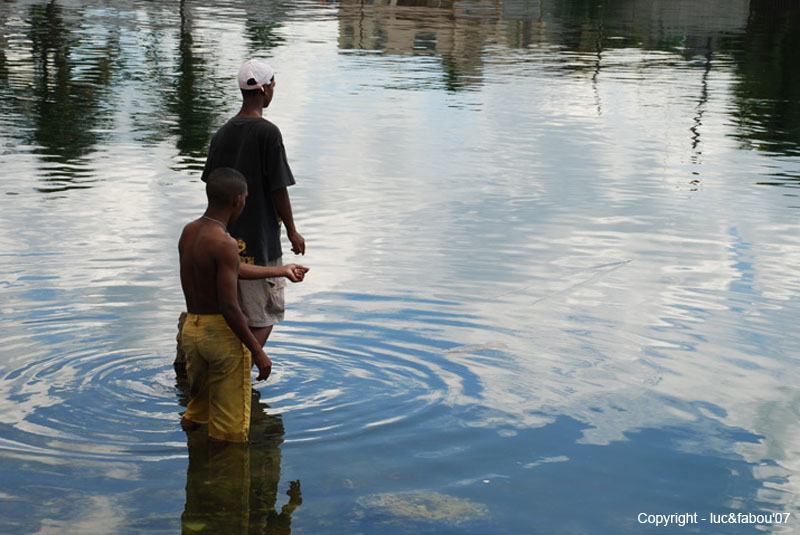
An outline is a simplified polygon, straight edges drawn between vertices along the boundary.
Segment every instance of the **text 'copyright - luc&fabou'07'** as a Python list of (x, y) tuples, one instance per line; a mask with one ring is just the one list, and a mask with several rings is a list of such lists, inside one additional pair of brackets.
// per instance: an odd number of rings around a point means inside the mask
[(686, 512), (682, 513), (660, 514), (642, 512), (637, 515), (637, 523), (642, 524), (648, 524), (660, 527), (675, 526), (682, 527), (701, 523), (716, 524), (740, 524), (763, 525), (787, 524), (792, 513), (777, 513), (773, 512), (761, 513), (709, 513), (701, 516), (698, 512), (690, 513)]

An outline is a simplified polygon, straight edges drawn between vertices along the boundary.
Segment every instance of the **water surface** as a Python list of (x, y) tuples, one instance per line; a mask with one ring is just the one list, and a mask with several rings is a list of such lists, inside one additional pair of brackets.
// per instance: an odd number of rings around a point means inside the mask
[[(129, 1), (9, 2), (0, 6), (0, 153), (2, 218), (0, 225), (0, 532), (5, 533), (494, 533), (793, 533), (798, 529), (798, 353), (800, 125), (800, 11), (789, 2), (585, 1), (243, 2)], [(205, 202), (199, 175), (210, 136), (239, 106), (234, 76), (244, 58), (267, 57), (276, 69), (276, 96), (266, 116), (280, 126), (298, 183), (291, 191), (298, 227), (306, 238), (309, 278), (288, 290), (289, 311), (266, 347), (276, 366), (268, 383), (257, 383), (252, 445), (217, 450), (184, 434), (177, 423), (185, 399), (171, 367), (181, 298), (176, 245), (181, 226), (201, 213)], [(788, 524), (699, 524), (658, 528), (639, 522), (639, 514), (792, 513)]]

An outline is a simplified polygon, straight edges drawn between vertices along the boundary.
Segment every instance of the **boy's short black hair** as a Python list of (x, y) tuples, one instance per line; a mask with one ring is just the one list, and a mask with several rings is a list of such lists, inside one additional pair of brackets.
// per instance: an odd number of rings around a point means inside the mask
[(230, 204), (238, 196), (247, 191), (247, 183), (245, 177), (238, 171), (232, 168), (225, 167), (221, 167), (213, 170), (209, 175), (206, 184), (206, 191), (207, 197), (210, 203), (219, 204)]

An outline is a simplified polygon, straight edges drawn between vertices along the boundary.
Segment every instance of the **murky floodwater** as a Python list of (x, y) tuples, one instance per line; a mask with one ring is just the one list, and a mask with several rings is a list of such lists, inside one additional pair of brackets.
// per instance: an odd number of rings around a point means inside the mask
[[(570, 533), (796, 533), (800, 527), (800, 408), (797, 319), (800, 312), (800, 54), (800, 10), (786, 1), (566, 0), (251, 2), (75, 1), (7, 2), (0, 5), (0, 341), (0, 533), (22, 533)], [(276, 367), (270, 380), (257, 386), (252, 445), (216, 449), (186, 436), (177, 425), (184, 399), (172, 369), (177, 317), (183, 306), (177, 271), (177, 237), (183, 224), (201, 214), (205, 201), (199, 173), (211, 133), (239, 107), (234, 74), (249, 55), (269, 58), (277, 70), (276, 96), (267, 116), (281, 127), (298, 184), (291, 190), (298, 226), (307, 241), (308, 280), (288, 289), (289, 311), (267, 346)], [(696, 524), (655, 528), (644, 514), (696, 513)], [(772, 514), (759, 524), (711, 523), (711, 515), (725, 515)]]

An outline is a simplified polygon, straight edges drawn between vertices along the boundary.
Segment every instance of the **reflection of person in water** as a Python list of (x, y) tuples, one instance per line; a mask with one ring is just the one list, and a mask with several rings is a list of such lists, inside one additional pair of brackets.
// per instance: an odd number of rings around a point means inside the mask
[(283, 440), (284, 429), (281, 417), (265, 414), (267, 406), (259, 401), (259, 394), (255, 389), (252, 393), (251, 431), (249, 443), (220, 443), (208, 441), (205, 433), (194, 431), (187, 432), (189, 455), (186, 489), (186, 505), (181, 521), (183, 534), (256, 534), (291, 534), (291, 514), (302, 502), (299, 480), (290, 482), (288, 491), (289, 501), (277, 513), (276, 506), (280, 478), (281, 444)]

